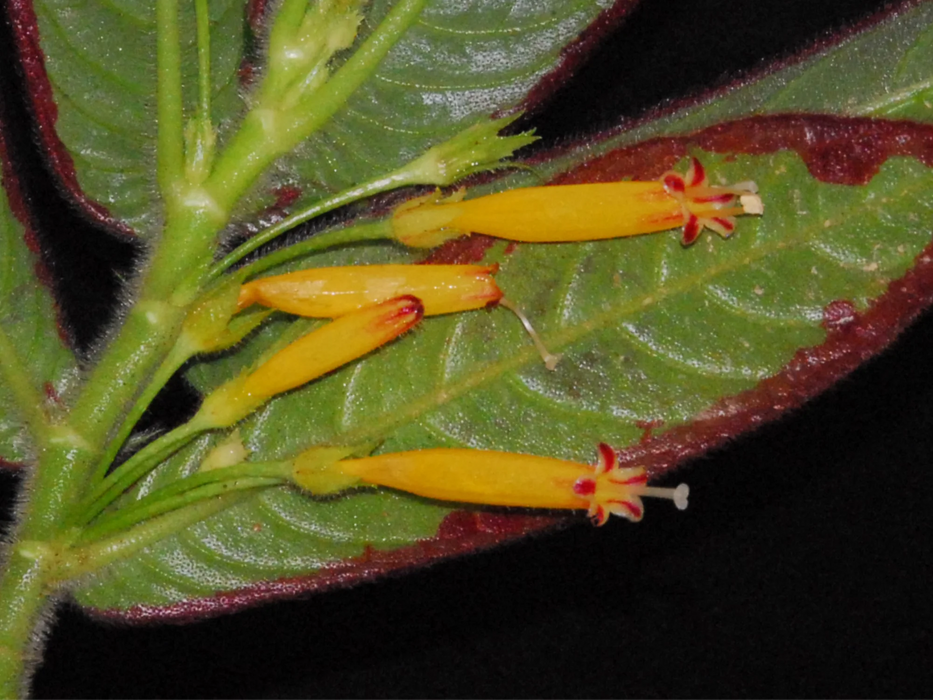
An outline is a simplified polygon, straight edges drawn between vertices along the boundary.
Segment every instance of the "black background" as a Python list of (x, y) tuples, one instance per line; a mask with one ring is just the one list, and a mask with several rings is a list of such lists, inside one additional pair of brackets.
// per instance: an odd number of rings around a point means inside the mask
[[(796, 413), (686, 467), (680, 475), (691, 484), (691, 507), (684, 513), (654, 502), (638, 527), (619, 521), (598, 530), (584, 525), (384, 581), (184, 627), (130, 628), (101, 625), (66, 607), (59, 616), (34, 686), (38, 697), (313, 696), (929, 696), (933, 690), (930, 587), (933, 442), (933, 371), (928, 360), (933, 342), (933, 319), (927, 314), (887, 352)], [(876, 0), (835, 0), (821, 4), (795, 0), (644, 0), (642, 6), (535, 123), (550, 143), (605, 128), (670, 98), (686, 94), (798, 48), (829, 30), (881, 6)], [(55, 208), (38, 172), (30, 182), (59, 235), (51, 242), (82, 343), (95, 334), (111, 300), (105, 269), (129, 265), (128, 249), (101, 237)], [(169, 419), (174, 402), (161, 402), (162, 419)], [(14, 478), (5, 476), (2, 485), (11, 492)]]

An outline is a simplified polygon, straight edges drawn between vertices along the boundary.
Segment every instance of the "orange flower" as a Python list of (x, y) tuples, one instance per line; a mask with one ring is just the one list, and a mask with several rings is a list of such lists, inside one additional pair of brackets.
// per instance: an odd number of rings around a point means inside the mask
[(303, 336), (277, 352), (253, 371), (232, 379), (206, 397), (195, 419), (207, 429), (232, 425), (255, 410), (272, 397), (303, 385), (348, 363), (376, 349), (409, 330), (423, 316), (423, 307), (419, 299), (412, 296), (402, 296), (382, 303), (349, 313)]
[(238, 303), (239, 310), (257, 304), (300, 316), (320, 318), (335, 318), (352, 311), (403, 295), (414, 295), (422, 301), (425, 315), (438, 315), (481, 308), (499, 302), (502, 294), (492, 277), (499, 266), (457, 265), (368, 265), (351, 267), (314, 268), (252, 281), (241, 286)]
[(432, 194), (400, 206), (393, 215), (395, 238), (409, 246), (432, 247), (446, 240), (473, 232), (521, 242), (568, 242), (600, 240), (662, 231), (682, 227), (684, 246), (693, 243), (703, 228), (709, 228), (726, 237), (734, 231), (736, 215), (763, 213), (763, 208), (754, 183), (742, 183), (729, 187), (710, 186), (701, 163), (694, 158), (686, 175), (669, 172), (656, 181), (636, 181), (522, 188), (464, 201), (462, 191), (444, 200)]
[(612, 513), (637, 523), (643, 516), (642, 495), (672, 499), (680, 510), (687, 506), (688, 487), (682, 484), (675, 489), (648, 487), (646, 471), (641, 467), (619, 468), (615, 451), (607, 445), (600, 443), (596, 467), (558, 459), (511, 453), (462, 449), (428, 449), (323, 463), (312, 449), (307, 457), (296, 459), (293, 476), (299, 486), (320, 495), (346, 489), (361, 483), (384, 486), (438, 500), (502, 506), (551, 509), (586, 510), (595, 524), (602, 525)]

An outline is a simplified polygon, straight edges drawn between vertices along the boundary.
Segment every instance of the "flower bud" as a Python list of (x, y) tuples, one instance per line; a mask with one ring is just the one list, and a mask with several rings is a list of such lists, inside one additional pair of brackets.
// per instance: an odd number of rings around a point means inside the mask
[(410, 181), (422, 184), (445, 186), (451, 185), (470, 175), (508, 166), (504, 159), (511, 157), (515, 151), (538, 140), (531, 131), (509, 136), (500, 136), (499, 132), (517, 120), (521, 114), (510, 116), (490, 121), (482, 121), (462, 131), (450, 139), (433, 147), (402, 169)]

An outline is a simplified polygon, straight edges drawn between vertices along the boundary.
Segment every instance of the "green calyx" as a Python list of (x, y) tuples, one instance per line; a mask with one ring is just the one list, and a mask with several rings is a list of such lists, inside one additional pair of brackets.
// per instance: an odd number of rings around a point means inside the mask
[(404, 168), (413, 183), (443, 186), (449, 186), (471, 175), (510, 166), (506, 159), (512, 157), (515, 152), (537, 140), (533, 130), (509, 136), (500, 136), (500, 132), (521, 117), (520, 113), (507, 117), (478, 123), (460, 132), (450, 139), (431, 148)]

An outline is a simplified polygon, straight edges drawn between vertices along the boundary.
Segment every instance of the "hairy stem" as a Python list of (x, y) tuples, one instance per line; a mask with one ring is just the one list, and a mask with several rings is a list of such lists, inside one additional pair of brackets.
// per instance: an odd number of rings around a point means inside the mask
[(23, 556), (18, 548), (12, 548), (7, 553), (8, 560), (4, 563), (4, 574), (0, 582), (0, 619), (6, 621), (0, 633), (0, 697), (7, 698), (25, 697), (29, 692), (28, 677), (38, 660), (33, 655), (30, 645), (34, 629), (40, 620), (47, 605), (45, 567), (41, 560)]
[(84, 546), (70, 549), (62, 553), (55, 575), (55, 581), (65, 581), (93, 572), (122, 559), (126, 558), (199, 522), (250, 498), (252, 494), (252, 490), (227, 493), (208, 500), (202, 500), (174, 511), (148, 520), (118, 535)]
[(206, 123), (210, 123), (211, 113), (210, 24), (209, 5), (208, 0), (196, 0), (195, 5), (196, 10), (197, 32), (198, 76), (198, 99), (197, 118)]
[[(215, 277), (251, 253), (294, 227), (335, 209), (371, 196), (410, 184), (408, 173), (400, 172), (373, 180), (316, 203), (291, 215), (253, 236), (226, 256), (211, 269), (210, 276)], [(380, 238), (389, 237), (390, 231), (387, 221), (383, 228), (387, 235), (379, 235)]]
[(400, 0), (365, 42), (341, 68), (305, 102), (284, 112), (262, 107), (248, 113), (241, 128), (218, 159), (212, 175), (205, 183), (204, 187), (218, 207), (228, 213), (259, 175), (278, 157), (290, 151), (325, 124), (347, 101), (360, 86), (373, 75), (384, 57), (419, 16), (428, 0)]
[(81, 525), (88, 523), (130, 486), (154, 467), (193, 439), (205, 429), (196, 421), (189, 421), (150, 443), (134, 455), (95, 487), (84, 501), (77, 507), (76, 524)]
[(84, 531), (75, 545), (79, 546), (90, 543), (117, 532), (121, 532), (143, 521), (228, 492), (282, 484), (290, 478), (291, 463), (245, 463), (226, 468), (200, 472), (174, 482), (149, 494), (138, 501), (100, 519)]
[[(289, 151), (328, 121), (362, 83), (373, 75), (381, 60), (418, 16), (427, 0), (400, 0), (356, 54), (314, 94), (313, 104), (299, 104), (284, 114), (250, 113), (219, 159), (207, 158), (196, 179), (186, 175), (184, 110), (181, 81), (178, 0), (156, 0), (157, 40), (157, 180), (164, 204), (165, 227), (139, 284), (137, 298), (118, 331), (86, 379), (68, 415), (69, 424), (50, 425), (37, 468), (29, 472), (16, 528), (0, 576), (0, 695), (19, 695), (27, 688), (31, 671), (29, 648), (58, 583), (130, 555), (248, 497), (249, 491), (220, 494), (148, 519), (128, 531), (84, 547), (69, 549), (69, 539), (79, 534), (69, 528), (79, 503), (90, 492), (102, 494), (94, 499), (92, 509), (96, 513), (156, 462), (188, 438), (184, 431), (139, 457), (134, 465), (110, 480), (94, 481), (101, 476), (100, 459), (125, 432), (124, 418), (148, 402), (147, 388), (163, 381), (160, 369), (176, 343), (190, 306), (196, 301), (211, 265), (217, 237), (243, 194), (276, 158)], [(21, 401), (36, 392), (20, 381), (25, 375), (7, 362), (2, 376), (20, 383)], [(201, 88), (201, 111), (207, 109)]]
[(56, 563), (55, 548), (52, 544), (61, 532), (63, 515), (67, 513), (84, 475), (83, 468), (88, 451), (82, 438), (66, 426), (52, 426), (48, 446), (43, 449), (40, 458), (40, 467), (30, 470), (22, 491), (26, 496), (21, 507), (21, 516), (12, 538), (13, 544), (5, 549), (2, 575), (0, 579), (0, 697), (20, 697), (28, 691), (29, 677), (35, 665), (30, 644), (36, 641), (35, 631), (41, 623), (43, 613), (54, 590), (49, 581), (49, 576)]
[(114, 436), (109, 442), (104, 452), (99, 459), (91, 477), (91, 484), (103, 480), (109, 468), (122, 447), (148, 407), (165, 385), (189, 357), (187, 352), (179, 352), (177, 344), (170, 354), (157, 369), (145, 388), (136, 398), (135, 402), (126, 415)]
[(184, 169), (183, 137), (184, 133), (181, 75), (181, 59), (178, 20), (178, 0), (156, 0), (156, 19), (159, 29), (157, 39), (157, 108), (158, 124), (157, 147), (157, 179), (163, 195), (167, 197), (182, 178)]
[[(308, 239), (266, 255), (239, 270), (245, 280), (277, 266), (306, 255), (344, 245), (349, 245), (366, 241), (384, 240), (392, 237), (391, 223), (388, 219), (360, 224), (336, 230), (322, 232)], [(225, 263), (226, 259), (217, 265)]]

